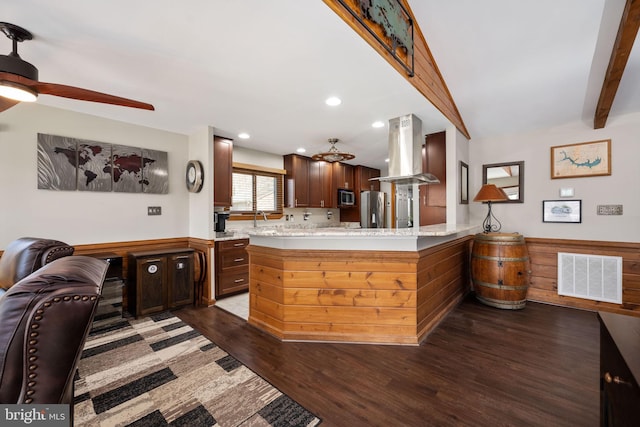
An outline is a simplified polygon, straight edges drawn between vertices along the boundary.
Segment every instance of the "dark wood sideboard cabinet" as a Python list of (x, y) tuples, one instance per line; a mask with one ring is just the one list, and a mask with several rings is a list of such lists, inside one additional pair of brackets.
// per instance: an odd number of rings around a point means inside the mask
[(598, 312), (600, 323), (600, 386), (601, 404), (600, 408), (601, 420), (600, 426), (640, 426), (640, 389), (638, 385), (640, 378), (640, 318), (612, 313)]
[(216, 277), (215, 286), (216, 294), (216, 298), (224, 297), (242, 292), (248, 290), (249, 284), (249, 268), (248, 255), (246, 248), (249, 243), (249, 239), (233, 239), (235, 240), (217, 241), (215, 245), (216, 261), (215, 265)]
[(194, 249), (188, 248), (174, 248), (159, 250), (132, 252), (128, 253), (127, 310), (136, 317), (190, 304), (194, 302)]

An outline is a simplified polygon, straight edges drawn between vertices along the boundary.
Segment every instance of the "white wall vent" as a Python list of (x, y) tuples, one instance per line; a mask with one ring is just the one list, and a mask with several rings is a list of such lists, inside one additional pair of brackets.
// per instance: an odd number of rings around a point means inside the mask
[(622, 257), (576, 254), (558, 252), (558, 294), (568, 296), (621, 304), (622, 300)]

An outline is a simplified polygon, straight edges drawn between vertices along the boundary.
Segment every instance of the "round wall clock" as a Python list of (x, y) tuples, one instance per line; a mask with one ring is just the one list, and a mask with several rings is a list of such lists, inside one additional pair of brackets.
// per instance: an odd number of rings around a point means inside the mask
[(196, 160), (192, 160), (187, 163), (186, 172), (186, 184), (188, 191), (193, 192), (200, 192), (202, 188), (203, 184), (203, 168), (201, 162)]

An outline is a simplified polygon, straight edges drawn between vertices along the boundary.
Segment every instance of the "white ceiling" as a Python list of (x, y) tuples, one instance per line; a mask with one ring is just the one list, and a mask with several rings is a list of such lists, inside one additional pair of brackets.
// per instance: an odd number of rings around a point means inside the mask
[[(156, 111), (152, 112), (41, 95), (40, 103), (188, 135), (205, 126), (213, 126), (241, 146), (279, 154), (289, 153), (303, 145), (309, 156), (328, 147), (327, 138), (339, 137), (338, 147), (357, 155), (351, 163), (383, 168), (387, 150), (387, 128), (373, 129), (370, 123), (412, 113), (422, 118), (424, 134), (445, 129), (450, 123), (398, 73), (320, 0), (182, 0), (94, 0), (1, 0), (0, 20), (27, 28), (35, 39), (19, 44), (20, 57), (39, 68), (41, 81), (65, 84), (103, 92), (154, 104)], [(592, 126), (594, 111), (625, 0), (540, 0), (532, 2), (505, 0), (408, 0), (473, 141), (507, 133), (522, 132), (582, 120)], [(618, 115), (640, 110), (640, 55), (633, 51), (609, 118), (609, 124)], [(334, 94), (344, 101), (339, 107), (326, 107), (324, 100)], [(0, 54), (11, 51), (11, 41), (0, 36)], [(247, 142), (234, 137), (241, 130), (253, 135)]]

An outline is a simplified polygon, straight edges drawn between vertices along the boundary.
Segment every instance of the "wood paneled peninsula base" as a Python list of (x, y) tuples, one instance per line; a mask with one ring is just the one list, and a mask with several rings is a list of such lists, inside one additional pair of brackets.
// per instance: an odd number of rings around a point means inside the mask
[(277, 228), (249, 230), (250, 242), (248, 248), (250, 268), (249, 280), (250, 304), (249, 323), (285, 341), (313, 341), (417, 345), (462, 298), (470, 290), (469, 265), (472, 236), (478, 230), (478, 226), (458, 225), (440, 225), (409, 229), (346, 229), (342, 228), (296, 229)]

